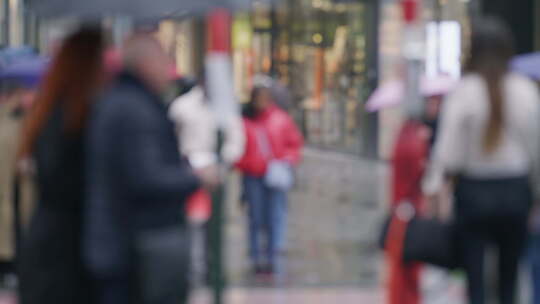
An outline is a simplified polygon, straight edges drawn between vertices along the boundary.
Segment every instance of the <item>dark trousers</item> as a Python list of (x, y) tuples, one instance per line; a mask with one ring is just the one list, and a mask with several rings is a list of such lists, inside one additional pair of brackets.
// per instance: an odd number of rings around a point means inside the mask
[(128, 276), (120, 277), (100, 279), (98, 283), (99, 287), (99, 291), (97, 304), (184, 304), (188, 302), (189, 292), (188, 281), (178, 282), (177, 286), (171, 294), (164, 294), (158, 300), (152, 301), (144, 301), (141, 290), (145, 288), (136, 283), (136, 276)]
[(515, 178), (511, 179), (483, 180), (460, 180), (456, 189), (456, 220), (458, 224), (463, 265), (467, 274), (469, 302), (471, 304), (486, 304), (485, 273), (485, 256), (486, 248), (490, 245), (496, 249), (498, 254), (498, 298), (500, 304), (511, 304), (516, 303), (516, 296), (519, 262), (526, 242), (527, 228), (527, 221), (531, 199), (531, 193), (528, 178)]
[(532, 285), (533, 295), (533, 299), (532, 304), (540, 304), (540, 234), (537, 232), (530, 237), (529, 242), (529, 262), (531, 267)]
[(132, 297), (130, 289), (131, 284), (129, 278), (119, 278), (113, 279), (101, 280), (99, 284), (99, 299), (98, 304), (128, 304), (132, 303), (131, 299)]
[(501, 304), (511, 304), (516, 302), (516, 289), (519, 263), (525, 243), (526, 236), (526, 218), (512, 220), (500, 221), (494, 220), (489, 224), (486, 223), (478, 224), (471, 223), (466, 226), (466, 232), (462, 234), (463, 261), (468, 280), (468, 291), (471, 304), (482, 304), (486, 302), (485, 287), (485, 272), (484, 268), (486, 247), (490, 244), (496, 248), (498, 253), (498, 297)]

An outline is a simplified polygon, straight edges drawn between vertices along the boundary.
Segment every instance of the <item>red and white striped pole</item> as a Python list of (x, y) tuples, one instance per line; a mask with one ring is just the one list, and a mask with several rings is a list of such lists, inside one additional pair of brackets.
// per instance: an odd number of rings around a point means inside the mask
[(227, 9), (222, 8), (220, 9), (216, 9), (210, 13), (207, 20), (208, 24), (208, 29), (207, 43), (208, 53), (218, 53), (229, 54), (230, 50), (231, 16)]
[(420, 80), (422, 72), (422, 64), (424, 57), (424, 37), (421, 19), (421, 0), (403, 0), (401, 1), (405, 26), (404, 31), (404, 37), (403, 54), (406, 66), (406, 81), (405, 100), (404, 104), (408, 118), (417, 119), (421, 117), (423, 112), (423, 104), (420, 92)]
[(239, 115), (239, 106), (235, 97), (231, 53), (231, 16), (228, 10), (224, 9), (216, 9), (208, 16), (207, 27), (207, 43), (206, 70), (207, 90), (213, 109), (217, 114), (218, 123), (221, 129), (225, 128), (231, 120)]
[[(217, 9), (209, 14), (207, 21), (207, 34), (206, 77), (206, 91), (219, 126), (217, 152), (219, 157), (223, 140), (223, 131), (239, 113), (239, 106), (235, 98), (231, 54), (231, 15), (227, 9)], [(223, 304), (223, 293), (225, 286), (223, 266), (223, 236), (224, 232), (223, 225), (224, 186), (220, 186), (214, 193), (213, 198), (212, 216), (209, 223), (209, 252), (211, 256), (209, 261), (210, 281), (213, 291), (215, 304)]]
[(416, 0), (403, 0), (402, 3), (403, 15), (405, 23), (408, 25), (415, 22), (417, 20), (418, 12), (418, 1)]

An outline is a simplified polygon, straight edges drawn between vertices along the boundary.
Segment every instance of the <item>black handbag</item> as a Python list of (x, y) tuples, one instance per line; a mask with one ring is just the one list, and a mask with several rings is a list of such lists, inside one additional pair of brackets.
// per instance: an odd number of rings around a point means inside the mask
[[(454, 269), (459, 267), (459, 261), (455, 226), (451, 223), (444, 223), (436, 219), (424, 218), (419, 216), (415, 216), (406, 222), (406, 227), (405, 236), (403, 240), (403, 251), (402, 253), (403, 261), (407, 263), (414, 262), (421, 262), (449, 269)], [(392, 221), (396, 220), (394, 214), (388, 217), (383, 226), (379, 244), (384, 251), (387, 247), (389, 228)]]
[[(459, 252), (455, 224), (443, 222), (437, 219), (425, 218), (418, 215), (415, 211), (411, 203), (404, 201), (387, 216), (384, 222), (379, 239), (379, 245), (382, 250), (387, 250), (389, 242), (394, 240), (389, 239), (389, 234), (390, 226), (394, 224), (398, 221), (403, 221), (405, 225), (405, 234), (402, 240), (402, 258), (405, 263), (416, 262), (421, 262), (449, 269), (454, 269), (459, 267)], [(418, 183), (413, 183), (413, 187), (417, 184)], [(421, 180), (419, 176), (418, 182)]]

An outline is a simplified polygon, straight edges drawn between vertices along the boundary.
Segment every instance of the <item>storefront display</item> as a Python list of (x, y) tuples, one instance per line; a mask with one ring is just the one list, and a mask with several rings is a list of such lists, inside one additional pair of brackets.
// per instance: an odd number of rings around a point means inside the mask
[(436, 77), (442, 75), (447, 75), (453, 78), (459, 78), (461, 75), (462, 63), (461, 65), (462, 49), (462, 34), (460, 22), (455, 21), (433, 21), (426, 24), (426, 57), (425, 68), (427, 77)]
[(252, 14), (244, 13), (236, 14), (233, 20), (232, 31), (233, 62), (235, 77), (236, 92), (241, 102), (247, 102), (249, 98), (249, 93), (252, 87), (252, 81), (254, 76), (258, 74), (270, 74), (270, 70), (272, 63), (272, 32), (271, 7), (263, 3), (259, 3), (254, 6)]
[(254, 74), (253, 61), (253, 51), (251, 46), (253, 38), (252, 26), (250, 20), (250, 16), (245, 13), (243, 14), (238, 14), (233, 18), (232, 33), (232, 48), (234, 72), (235, 92), (240, 101), (247, 101), (249, 97), (249, 92), (252, 85), (252, 78)]
[(369, 92), (367, 72), (367, 62), (370, 58), (367, 47), (370, 38), (367, 32), (369, 22), (367, 1), (355, 0), (284, 0), (272, 6), (259, 3), (249, 15), (237, 15), (233, 24), (233, 47), (236, 90), (241, 100), (247, 101), (252, 84), (251, 80), (254, 75), (261, 74), (271, 75), (289, 88), (294, 101), (292, 109), (310, 144), (336, 150), (361, 153), (364, 143), (362, 136), (366, 122), (363, 104)]
[(198, 69), (200, 69), (197, 58), (197, 53), (196, 49), (204, 37), (197, 37), (194, 32), (197, 25), (195, 21), (190, 19), (182, 20), (166, 20), (160, 23), (157, 36), (160, 41), (169, 55), (175, 62), (177, 74), (189, 77), (196, 77), (199, 73)]
[[(473, 5), (477, 0), (466, 1), (456, 0), (445, 0), (443, 1), (423, 1), (422, 12), (422, 17), (424, 21), (425, 35), (425, 72), (426, 76), (449, 75), (456, 78), (460, 76), (463, 62), (465, 58), (465, 52), (469, 47), (468, 43), (470, 35), (470, 14), (468, 2)], [(397, 79), (401, 79), (403, 75), (402, 46), (402, 14), (399, 0), (388, 0), (381, 6), (380, 27), (380, 52), (379, 83), (383, 83)], [(378, 144), (379, 157), (383, 159), (389, 159), (396, 136), (404, 117), (402, 110), (399, 106), (383, 110), (379, 114), (378, 131), (379, 129)]]
[(290, 43), (291, 53), (289, 73), (290, 86), (299, 102), (298, 106), (303, 110), (306, 136), (311, 144), (336, 150), (361, 153), (366, 142), (362, 139), (367, 114), (363, 111), (363, 104), (369, 91), (367, 79), (367, 62), (369, 58), (367, 49), (368, 37), (368, 5), (363, 1), (318, 1), (297, 1), (291, 12), (291, 39)]

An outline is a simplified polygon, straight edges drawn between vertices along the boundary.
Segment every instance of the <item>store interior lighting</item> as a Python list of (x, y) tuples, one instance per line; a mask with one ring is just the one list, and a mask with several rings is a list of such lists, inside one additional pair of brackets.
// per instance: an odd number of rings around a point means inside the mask
[(314, 43), (317, 44), (321, 44), (323, 40), (323, 38), (322, 34), (318, 33), (314, 34), (312, 38)]
[(426, 27), (426, 75), (433, 77), (441, 75), (447, 75), (455, 78), (459, 78), (461, 74), (461, 62), (460, 60), (462, 51), (461, 36), (461, 25), (456, 21), (445, 21), (441, 22), (429, 22)]

